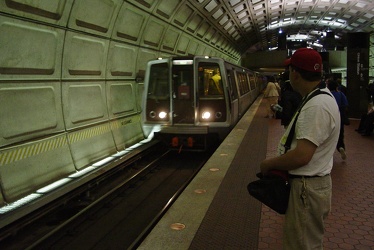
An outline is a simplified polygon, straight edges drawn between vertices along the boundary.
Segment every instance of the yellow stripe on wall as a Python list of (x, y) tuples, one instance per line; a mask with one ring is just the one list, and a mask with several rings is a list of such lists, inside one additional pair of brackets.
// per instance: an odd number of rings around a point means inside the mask
[[(18, 161), (22, 160), (29, 157), (38, 155), (57, 148), (62, 147), (67, 145), (67, 140), (65, 136), (61, 136), (56, 138), (43, 141), (29, 145), (22, 146), (14, 149), (6, 150), (0, 153), (0, 166), (6, 165)], [(108, 123), (101, 125), (75, 132), (68, 135), (70, 143), (74, 143), (83, 140), (100, 135), (110, 132), (110, 127)], [(119, 120), (112, 122), (113, 129), (117, 129), (128, 124), (141, 121), (139, 116), (135, 116), (130, 118)]]
[(6, 165), (18, 161), (22, 160), (29, 157), (41, 154), (48, 151), (53, 150), (57, 148), (62, 147), (67, 145), (67, 141), (65, 136), (61, 136), (56, 138), (43, 141), (29, 145), (23, 146), (21, 147), (0, 152), (0, 166)]
[(83, 140), (100, 135), (110, 132), (110, 128), (108, 123), (102, 125), (93, 127), (88, 129), (85, 129), (81, 131), (74, 132), (68, 135), (69, 139), (69, 142), (72, 144), (79, 141)]

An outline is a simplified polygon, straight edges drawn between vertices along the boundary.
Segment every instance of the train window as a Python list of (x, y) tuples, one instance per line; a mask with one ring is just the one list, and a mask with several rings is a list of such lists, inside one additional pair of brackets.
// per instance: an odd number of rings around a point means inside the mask
[(250, 91), (248, 82), (246, 74), (241, 72), (237, 72), (237, 74), (239, 89), (240, 95), (243, 95), (249, 92)]
[(223, 97), (223, 87), (219, 65), (215, 63), (200, 62), (198, 66), (198, 88), (200, 97)]
[(169, 76), (168, 65), (167, 63), (161, 63), (159, 64), (155, 64), (151, 65), (148, 89), (148, 99), (159, 99), (163, 100), (168, 99), (170, 95), (168, 76)]
[(250, 87), (252, 90), (255, 89), (256, 85), (256, 81), (255, 76), (253, 73), (249, 72), (248, 75), (249, 77)]

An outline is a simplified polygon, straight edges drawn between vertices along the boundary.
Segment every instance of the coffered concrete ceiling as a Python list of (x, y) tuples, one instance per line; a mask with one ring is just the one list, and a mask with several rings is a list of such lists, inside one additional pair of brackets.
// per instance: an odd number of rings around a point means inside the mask
[(312, 43), (323, 43), (325, 36), (328, 31), (335, 36), (336, 47), (344, 47), (346, 44), (346, 34), (349, 32), (363, 32), (374, 33), (374, 0), (248, 0), (244, 1), (240, 0), (196, 0), (190, 2), (196, 6), (206, 17), (233, 41), (240, 53), (251, 52), (277, 47), (279, 31), (281, 30), (286, 34), (287, 40), (295, 40), (302, 39), (312, 45)]

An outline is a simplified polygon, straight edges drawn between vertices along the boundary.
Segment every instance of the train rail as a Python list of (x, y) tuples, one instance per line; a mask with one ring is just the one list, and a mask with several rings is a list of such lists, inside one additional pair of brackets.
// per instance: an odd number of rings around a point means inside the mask
[(209, 157), (213, 151), (203, 152), (183, 152), (170, 151), (165, 148), (157, 147), (157, 149), (149, 152), (131, 163), (124, 163), (111, 171), (74, 191), (69, 197), (62, 197), (63, 203), (51, 210), (43, 213), (39, 211), (38, 219), (31, 222), (26, 219), (24, 223), (20, 221), (17, 225), (8, 230), (7, 234), (3, 234), (0, 243), (0, 249), (95, 249), (110, 248), (133, 249), (138, 245), (168, 208), (192, 179)]

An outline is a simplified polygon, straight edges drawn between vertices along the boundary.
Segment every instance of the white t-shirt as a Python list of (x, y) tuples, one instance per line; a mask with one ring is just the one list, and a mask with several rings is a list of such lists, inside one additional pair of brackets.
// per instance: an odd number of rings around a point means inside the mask
[[(315, 96), (306, 103), (301, 110), (296, 123), (295, 134), (291, 145), (291, 149), (296, 148), (296, 139), (307, 139), (318, 147), (317, 148), (312, 158), (308, 164), (297, 169), (289, 171), (290, 174), (297, 175), (316, 176), (314, 175), (323, 176), (330, 173), (333, 165), (333, 156), (338, 141), (340, 129), (340, 116), (338, 107), (336, 102), (330, 91), (326, 88), (320, 90), (325, 91), (331, 95), (321, 94)], [(293, 120), (292, 120), (281, 140), (278, 146), (278, 153), (281, 154), (285, 153), (284, 145), (293, 123)]]

